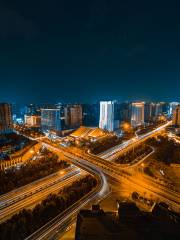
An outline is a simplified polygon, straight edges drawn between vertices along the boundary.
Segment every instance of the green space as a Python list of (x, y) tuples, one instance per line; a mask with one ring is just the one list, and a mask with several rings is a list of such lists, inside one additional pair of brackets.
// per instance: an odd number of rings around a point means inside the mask
[(94, 154), (98, 154), (107, 150), (108, 149), (113, 147), (121, 143), (123, 139), (116, 136), (109, 136), (105, 138), (96, 142), (91, 143), (90, 148), (91, 152)]
[(126, 164), (130, 163), (139, 158), (142, 158), (149, 154), (152, 150), (153, 149), (149, 146), (145, 144), (142, 144), (138, 146), (134, 148), (133, 148), (130, 150), (119, 156), (115, 161), (117, 163), (122, 164)]
[(156, 151), (155, 150), (154, 158), (158, 161), (162, 162), (166, 164), (177, 163), (175, 164), (180, 164), (180, 144), (176, 143), (173, 139), (169, 139), (168, 137), (164, 136), (160, 136), (157, 138), (152, 138), (148, 140), (148, 144), (155, 147)]

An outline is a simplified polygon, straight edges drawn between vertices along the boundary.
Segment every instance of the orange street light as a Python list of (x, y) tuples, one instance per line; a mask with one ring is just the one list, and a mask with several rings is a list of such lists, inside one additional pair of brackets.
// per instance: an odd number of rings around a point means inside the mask
[(126, 131), (130, 129), (130, 124), (126, 122), (122, 124), (122, 128)]

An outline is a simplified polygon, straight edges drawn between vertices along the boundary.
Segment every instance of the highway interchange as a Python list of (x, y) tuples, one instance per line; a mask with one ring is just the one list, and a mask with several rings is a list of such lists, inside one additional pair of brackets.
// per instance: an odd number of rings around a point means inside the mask
[(130, 148), (136, 146), (149, 138), (157, 135), (168, 126), (172, 123), (170, 121), (162, 126), (150, 132), (135, 138), (129, 140), (97, 156), (91, 154), (74, 148), (58, 146), (52, 143), (45, 141), (45, 138), (39, 138), (38, 141), (42, 143), (45, 147), (59, 155), (62, 156), (62, 154), (75, 166), (64, 174), (54, 174), (40, 181), (30, 184), (19, 190), (18, 189), (0, 197), (0, 222), (22, 209), (32, 206), (41, 200), (50, 193), (55, 192), (64, 186), (71, 183), (87, 172), (95, 176), (99, 183), (96, 189), (64, 212), (48, 223), (43, 227), (27, 238), (28, 240), (33, 239), (50, 239), (50, 236), (53, 236), (60, 232), (63, 233), (74, 220), (78, 211), (89, 203), (90, 204), (104, 199), (111, 191), (108, 182), (108, 177), (112, 178), (118, 182), (122, 182), (127, 184), (127, 188), (132, 187), (138, 191), (145, 191), (154, 196), (157, 200), (166, 202), (174, 210), (180, 212), (180, 201), (179, 194), (173, 190), (151, 178), (142, 174), (137, 170), (141, 163), (146, 160), (147, 156), (132, 165), (125, 168), (120, 167), (119, 164), (112, 162), (115, 157)]

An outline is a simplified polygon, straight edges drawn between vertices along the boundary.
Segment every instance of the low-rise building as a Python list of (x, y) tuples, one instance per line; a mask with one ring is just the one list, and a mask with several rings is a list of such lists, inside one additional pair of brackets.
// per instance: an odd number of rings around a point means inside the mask
[(41, 125), (41, 117), (36, 115), (32, 115), (32, 116), (25, 115), (24, 117), (25, 123), (27, 126), (34, 127), (40, 127)]

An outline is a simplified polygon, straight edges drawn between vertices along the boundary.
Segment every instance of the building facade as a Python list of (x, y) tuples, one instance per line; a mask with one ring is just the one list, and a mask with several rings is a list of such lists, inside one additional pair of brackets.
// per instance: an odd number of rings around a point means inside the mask
[(152, 120), (152, 113), (153, 109), (153, 105), (150, 101), (150, 103), (145, 103), (144, 108), (144, 119), (145, 123), (151, 122)]
[(145, 106), (144, 102), (135, 102), (133, 103), (132, 104), (132, 108), (131, 112), (132, 110), (131, 117), (131, 125), (134, 127), (136, 127), (144, 124), (144, 104)]
[(9, 133), (12, 131), (12, 118), (11, 105), (7, 103), (0, 103), (0, 134)]
[(82, 124), (82, 115), (83, 117), (82, 110), (82, 106), (77, 104), (78, 105), (69, 105), (65, 106), (64, 110), (64, 114), (65, 122), (66, 127), (71, 129), (80, 127)]
[(40, 127), (41, 125), (41, 117), (36, 115), (32, 115), (32, 116), (25, 115), (24, 117), (24, 121), (26, 125), (34, 127)]
[(100, 104), (100, 113), (99, 124), (99, 128), (104, 129), (110, 131), (114, 131), (115, 126), (114, 119), (114, 108), (115, 102), (113, 101), (101, 101)]
[(176, 102), (171, 102), (169, 105), (169, 115), (172, 115), (176, 107), (176, 105), (177, 107), (180, 103)]
[(44, 132), (49, 131), (57, 131), (55, 132), (61, 131), (61, 118), (60, 109), (41, 109), (41, 127)]
[(173, 112), (173, 125), (178, 126), (179, 128), (180, 124), (180, 105), (176, 106), (176, 107)]
[(128, 102), (123, 102), (125, 103), (121, 103), (119, 104), (120, 110), (120, 123), (125, 122), (126, 122), (130, 123), (131, 121), (131, 104)]
[(86, 126), (93, 127), (97, 127), (99, 124), (99, 120), (100, 108), (100, 104), (98, 103), (94, 103), (96, 104), (84, 104), (82, 105), (83, 111), (83, 125)]

